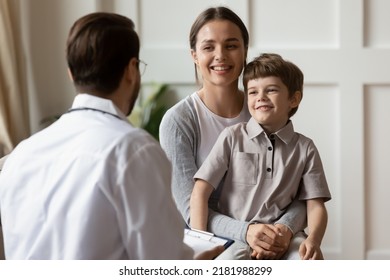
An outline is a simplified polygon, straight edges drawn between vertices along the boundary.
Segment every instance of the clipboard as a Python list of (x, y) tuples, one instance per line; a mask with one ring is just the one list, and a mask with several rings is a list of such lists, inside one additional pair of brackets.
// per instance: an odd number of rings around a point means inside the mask
[(196, 255), (207, 250), (209, 250), (217, 246), (222, 245), (227, 249), (231, 245), (234, 243), (234, 240), (227, 238), (215, 235), (209, 232), (194, 229), (184, 228), (184, 243), (193, 249)]

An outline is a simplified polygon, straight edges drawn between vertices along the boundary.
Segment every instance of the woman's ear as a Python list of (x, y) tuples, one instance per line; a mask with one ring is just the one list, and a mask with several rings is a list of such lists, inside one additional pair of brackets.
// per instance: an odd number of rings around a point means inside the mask
[(192, 48), (191, 50), (191, 55), (195, 64), (198, 65), (198, 60), (196, 50), (195, 52)]

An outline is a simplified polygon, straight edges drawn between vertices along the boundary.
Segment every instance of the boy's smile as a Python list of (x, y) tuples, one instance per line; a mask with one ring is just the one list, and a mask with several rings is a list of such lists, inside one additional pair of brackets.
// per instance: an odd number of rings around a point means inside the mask
[(271, 76), (267, 77), (262, 77), (248, 81), (247, 93), (248, 95), (248, 104), (249, 110), (252, 116), (263, 128), (268, 133), (273, 133), (284, 127), (289, 119), (289, 113), (291, 109), (297, 107), (300, 101), (300, 92), (296, 92), (290, 99), (288, 90), (279, 77)]

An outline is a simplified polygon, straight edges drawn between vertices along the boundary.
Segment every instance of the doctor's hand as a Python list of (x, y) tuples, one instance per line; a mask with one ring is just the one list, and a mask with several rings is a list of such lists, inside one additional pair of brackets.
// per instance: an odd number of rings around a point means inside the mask
[(218, 256), (219, 255), (225, 250), (224, 246), (218, 246), (209, 250), (202, 252), (195, 256), (194, 260), (211, 260)]

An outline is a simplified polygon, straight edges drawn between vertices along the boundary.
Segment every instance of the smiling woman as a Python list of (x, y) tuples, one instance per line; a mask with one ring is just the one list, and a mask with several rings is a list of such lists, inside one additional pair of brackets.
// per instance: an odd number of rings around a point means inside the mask
[[(248, 120), (250, 116), (244, 101), (245, 95), (238, 87), (239, 77), (245, 63), (249, 41), (248, 31), (240, 18), (231, 10), (225, 7), (217, 7), (204, 10), (195, 20), (191, 28), (189, 38), (191, 53), (195, 67), (195, 78), (201, 86), (199, 90), (182, 100), (167, 111), (160, 125), (160, 143), (173, 164), (173, 179), (172, 184), (173, 194), (178, 207), (187, 223), (189, 222), (189, 200), (193, 186), (193, 176), (206, 157), (222, 129), (229, 125)], [(232, 237), (240, 239), (243, 235), (240, 230), (230, 230), (238, 235)], [(225, 217), (218, 216), (222, 221)], [(220, 235), (227, 234), (222, 231)]]
[[(195, 68), (197, 82), (199, 73), (202, 81), (200, 89), (184, 99), (167, 111), (160, 125), (160, 141), (161, 145), (172, 162), (173, 170), (172, 190), (176, 203), (185, 221), (189, 224), (190, 206), (190, 199), (194, 184), (193, 177), (208, 155), (221, 131), (228, 126), (248, 121), (250, 117), (244, 92), (239, 89), (239, 78), (246, 61), (249, 42), (249, 34), (244, 24), (237, 14), (225, 7), (216, 7), (204, 10), (195, 20), (191, 28), (189, 37), (191, 53)], [(238, 243), (250, 244), (253, 249), (259, 242), (258, 237), (262, 229), (259, 225), (255, 225), (229, 217), (221, 213), (216, 207), (219, 197), (215, 191), (211, 196), (209, 207), (210, 218), (207, 229), (215, 234), (237, 240), (234, 244), (220, 256), (225, 259), (235, 259), (244, 257), (234, 247)], [(295, 209), (291, 208), (277, 222), (281, 228), (300, 228), (300, 222), (304, 223), (305, 217), (301, 213), (305, 211), (303, 203)], [(296, 224), (289, 224), (287, 220), (296, 222)], [(284, 219), (291, 213), (291, 218)], [(285, 234), (286, 240), (289, 235)]]

